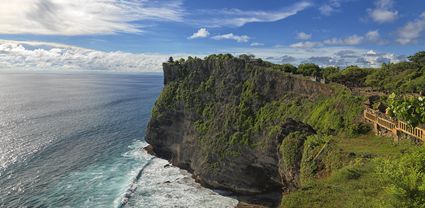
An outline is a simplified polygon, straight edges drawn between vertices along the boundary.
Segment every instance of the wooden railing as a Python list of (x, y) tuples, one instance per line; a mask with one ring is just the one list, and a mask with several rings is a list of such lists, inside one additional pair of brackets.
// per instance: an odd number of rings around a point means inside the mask
[(392, 132), (394, 136), (394, 137), (398, 139), (398, 132), (402, 132), (417, 139), (421, 140), (425, 142), (425, 130), (419, 127), (414, 128), (410, 127), (407, 123), (401, 121), (397, 121), (390, 119), (386, 118), (379, 113), (369, 108), (366, 108), (364, 112), (364, 118), (374, 124), (375, 130), (379, 132), (379, 127), (387, 130)]
[(421, 128), (415, 127), (417, 128), (412, 128), (404, 122), (398, 121), (397, 124), (397, 129), (405, 133), (410, 135), (411, 136), (421, 139), (423, 141), (425, 141), (425, 130)]

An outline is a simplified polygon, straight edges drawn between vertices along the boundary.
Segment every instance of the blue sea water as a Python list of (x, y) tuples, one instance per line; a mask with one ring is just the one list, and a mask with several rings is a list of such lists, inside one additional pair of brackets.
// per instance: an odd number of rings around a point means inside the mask
[(120, 207), (123, 200), (129, 199), (124, 207), (233, 207), (237, 204), (236, 200), (222, 196), (195, 183), (188, 173), (174, 167), (164, 168), (167, 162), (149, 155), (143, 149), (146, 144), (143, 138), (153, 105), (162, 88), (163, 76), (158, 74), (116, 73), (93, 73), (75, 72), (71, 73), (33, 72), (1, 72), (0, 77), (0, 207)]

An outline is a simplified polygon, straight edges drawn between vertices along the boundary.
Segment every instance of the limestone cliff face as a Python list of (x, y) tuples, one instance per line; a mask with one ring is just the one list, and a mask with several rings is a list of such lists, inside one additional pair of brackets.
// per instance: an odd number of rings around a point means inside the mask
[[(274, 70), (271, 64), (256, 60), (240, 59), (225, 55), (218, 55), (202, 59), (190, 59), (184, 62), (164, 63), (164, 89), (155, 105), (152, 117), (147, 129), (146, 140), (151, 146), (153, 153), (168, 160), (174, 165), (191, 171), (199, 182), (209, 187), (224, 189), (243, 194), (255, 194), (284, 189), (290, 190), (299, 187), (300, 162), (302, 157), (303, 144), (307, 136), (317, 132), (307, 123), (316, 124), (311, 118), (314, 112), (310, 112), (310, 106), (322, 98), (333, 96), (334, 90), (329, 86)], [(292, 142), (283, 142), (291, 134)]]

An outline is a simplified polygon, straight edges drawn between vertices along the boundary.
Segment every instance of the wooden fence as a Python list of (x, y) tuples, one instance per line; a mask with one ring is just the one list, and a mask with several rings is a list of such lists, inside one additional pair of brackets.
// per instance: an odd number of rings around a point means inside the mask
[(374, 124), (374, 128), (376, 132), (380, 132), (380, 128), (383, 128), (393, 133), (394, 138), (398, 140), (399, 136), (399, 132), (406, 134), (422, 141), (425, 142), (425, 130), (419, 127), (414, 128), (410, 127), (407, 123), (401, 121), (397, 121), (390, 119), (386, 118), (379, 113), (367, 107), (364, 111), (364, 118)]

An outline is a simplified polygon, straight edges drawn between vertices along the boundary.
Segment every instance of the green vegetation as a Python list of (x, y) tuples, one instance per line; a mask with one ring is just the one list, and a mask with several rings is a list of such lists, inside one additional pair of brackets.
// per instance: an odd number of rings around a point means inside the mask
[(343, 84), (347, 86), (354, 87), (359, 87), (363, 86), (366, 79), (366, 78), (371, 71), (370, 69), (358, 68), (360, 67), (354, 66), (350, 66), (339, 72), (328, 76), (332, 81)]
[(331, 67), (326, 67), (321, 69), (321, 73), (322, 77), (323, 77), (327, 79), (331, 80), (333, 75), (338, 74), (339, 71), (340, 73), (340, 69), (339, 67), (335, 67), (329, 66)]
[(306, 133), (297, 131), (296, 132), (292, 132), (286, 137), (285, 138), (280, 146), (279, 150), (282, 157), (281, 163), (280, 165), (281, 169), (285, 172), (292, 172), (296, 170), (297, 168), (297, 161), (299, 161), (302, 154), (299, 150), (300, 146), (302, 149), (302, 147), (304, 143), (304, 139), (308, 136)]
[(394, 117), (406, 122), (413, 127), (415, 127), (420, 124), (425, 124), (425, 98), (419, 97), (406, 97), (402, 98), (398, 97), (393, 92), (389, 97), (387, 112), (391, 117)]
[(320, 67), (318, 65), (311, 63), (303, 63), (305, 64), (300, 64), (298, 67), (298, 71), (297, 69), (296, 73), (303, 74), (305, 76), (319, 76), (320, 74)]
[(409, 61), (410, 61), (421, 66), (424, 66), (425, 64), (425, 51), (420, 51), (422, 52), (419, 52), (413, 55), (408, 57)]
[(338, 86), (334, 86), (334, 90), (335, 95), (331, 97), (324, 95), (311, 100), (295, 95), (288, 95), (280, 100), (267, 103), (256, 112), (256, 117), (254, 126), (256, 130), (265, 130), (272, 135), (274, 134), (274, 128), (279, 127), (279, 123), (275, 121), (284, 121), (288, 118), (299, 120), (311, 125), (320, 132), (328, 134), (333, 134), (345, 132), (351, 135), (362, 133), (360, 129), (361, 123), (359, 117), (362, 110), (362, 98), (354, 96), (345, 89)]
[(309, 136), (304, 145), (303, 153), (303, 157), (301, 163), (301, 181), (302, 185), (307, 185), (319, 177), (323, 177), (344, 166), (346, 160), (339, 149), (336, 145), (337, 141), (334, 136), (318, 135)]
[[(314, 179), (306, 180), (306, 176), (304, 175), (303, 186), (298, 190), (284, 196), (282, 202), (282, 207), (287, 208), (308, 208), (338, 208), (342, 207), (349, 208), (355, 208), (362, 207), (366, 208), (381, 207), (424, 207), (423, 197), (425, 193), (424, 186), (424, 169), (425, 159), (424, 151), (419, 147), (413, 145), (407, 141), (402, 142), (398, 144), (394, 144), (391, 139), (383, 137), (368, 135), (364, 135), (353, 138), (319, 138), (315, 136), (306, 141), (304, 151), (309, 151), (310, 148), (319, 149), (327, 141), (331, 141), (332, 146), (327, 148), (315, 163), (302, 163), (302, 174), (307, 174), (305, 164), (321, 165), (334, 167), (331, 171), (327, 171), (318, 175), (314, 174)], [(308, 157), (316, 154), (308, 154), (302, 157)], [(303, 158), (303, 162), (307, 159)]]
[[(318, 131), (329, 134), (337, 134), (349, 129), (348, 133), (354, 135), (359, 133), (361, 123), (359, 117), (361, 112), (363, 99), (352, 95), (348, 89), (340, 85), (332, 85), (328, 87), (333, 96), (321, 93), (311, 96), (289, 92), (283, 93), (281, 97), (274, 101), (269, 101), (267, 97), (275, 87), (263, 79), (261, 75), (272, 74), (273, 79), (284, 79), (289, 75), (276, 69), (273, 64), (245, 55), (237, 58), (225, 53), (225, 55), (213, 55), (206, 57), (204, 61), (197, 58), (191, 58), (187, 60), (173, 61), (166, 64), (177, 68), (179, 79), (166, 85), (163, 92), (159, 98), (153, 113), (154, 118), (160, 116), (158, 112), (165, 112), (174, 111), (181, 106), (199, 115), (195, 122), (195, 128), (208, 152), (212, 150), (224, 157), (228, 155), (235, 155), (234, 151), (238, 150), (240, 145), (254, 147), (267, 140), (258, 140), (258, 135), (267, 134), (266, 138), (274, 138), (283, 123), (289, 118), (300, 120), (315, 127)], [(202, 67), (205, 62), (217, 69), (210, 74), (206, 74)], [(304, 64), (306, 71), (310, 68), (319, 69), (317, 65)], [(293, 71), (294, 67), (284, 65), (283, 70)], [(218, 99), (225, 99), (232, 101), (223, 103)], [(240, 79), (242, 73), (245, 77)], [(313, 82), (310, 87), (315, 87)], [(216, 79), (222, 77), (221, 81)], [(192, 71), (188, 69), (198, 69)]]
[(273, 68), (277, 70), (299, 74), (306, 76), (312, 76), (323, 77), (330, 81), (342, 84), (349, 87), (371, 87), (376, 90), (392, 92), (409, 93), (425, 93), (425, 51), (421, 51), (409, 57), (409, 61), (397, 63), (383, 64), (381, 68), (374, 69), (366, 68), (361, 68), (357, 66), (350, 66), (342, 70), (336, 67), (327, 67), (321, 68), (313, 63), (307, 63), (299, 65), (298, 68), (289, 64), (276, 65)]
[(386, 190), (390, 197), (389, 206), (394, 207), (419, 208), (425, 207), (425, 150), (422, 149), (411, 154), (404, 155), (399, 158), (391, 160), (389, 159), (384, 159), (380, 161), (377, 170), (378, 175), (383, 182), (387, 184)]
[[(240, 157), (244, 149), (252, 149), (260, 151), (281, 135), (282, 126), (289, 118), (309, 124), (317, 131), (317, 135), (308, 136), (301, 132), (293, 132), (284, 138), (279, 147), (279, 152), (282, 157), (279, 166), (287, 173), (299, 168), (301, 189), (284, 196), (281, 207), (425, 207), (425, 174), (425, 152), (417, 151), (418, 147), (406, 142), (394, 145), (391, 139), (368, 135), (370, 126), (362, 122), (361, 115), (365, 98), (352, 93), (349, 87), (371, 87), (378, 90), (405, 93), (422, 93), (425, 88), (425, 52), (421, 52), (409, 57), (410, 61), (396, 64), (384, 64), (380, 69), (366, 69), (355, 66), (351, 66), (341, 70), (335, 67), (322, 68), (313, 64), (302, 64), (298, 67), (288, 64), (278, 65), (267, 62), (249, 55), (242, 55), (238, 58), (229, 54), (211, 55), (202, 60), (190, 57), (186, 60), (170, 61), (166, 64), (178, 78), (166, 85), (153, 110), (153, 118), (158, 118), (170, 112), (174, 113), (191, 112), (188, 116), (192, 121), (194, 130), (201, 146), (202, 153), (206, 155), (211, 165), (211, 171), (218, 170), (225, 158)], [(424, 123), (425, 113), (425, 106), (423, 98), (410, 98), (404, 99), (391, 96), (388, 103), (390, 115), (408, 122), (413, 126)], [(289, 73), (323, 77), (335, 83), (325, 85), (289, 75)]]
[[(343, 139), (333, 136), (327, 136), (313, 135), (308, 138), (304, 145), (304, 150), (301, 167), (301, 178), (302, 188), (283, 197), (282, 207), (365, 207), (385, 207), (392, 208), (405, 207), (410, 208), (425, 207), (425, 150), (421, 147), (407, 141), (396, 144), (389, 138), (367, 135)], [(405, 121), (414, 126), (424, 122), (425, 108), (424, 99), (419, 97), (398, 97), (393, 93), (389, 98), (387, 103), (389, 106), (388, 111), (389, 115)], [(313, 157), (317, 156), (320, 150), (324, 150), (317, 160), (312, 160)]]
[(391, 92), (397, 92), (401, 93), (405, 92), (416, 93), (423, 93), (425, 86), (425, 68), (420, 66), (421, 65), (411, 62), (403, 62), (395, 64), (383, 64), (382, 68), (374, 70), (371, 70), (370, 74), (366, 78), (364, 85), (369, 86), (377, 90), (383, 90)]

